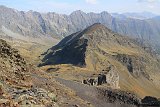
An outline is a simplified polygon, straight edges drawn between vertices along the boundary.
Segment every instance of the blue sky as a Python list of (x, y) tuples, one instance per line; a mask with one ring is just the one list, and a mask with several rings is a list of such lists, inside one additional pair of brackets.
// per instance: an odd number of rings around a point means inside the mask
[(42, 12), (54, 12), (66, 14), (70, 14), (72, 12), (76, 10), (81, 10), (85, 12), (94, 12), (99, 13), (97, 12), (107, 11), (111, 13), (116, 12), (120, 13), (129, 12), (141, 12), (146, 11), (158, 14), (160, 15), (160, 0), (0, 0), (0, 5), (4, 5), (9, 7), (14, 8), (18, 10), (27, 11), (32, 10)]

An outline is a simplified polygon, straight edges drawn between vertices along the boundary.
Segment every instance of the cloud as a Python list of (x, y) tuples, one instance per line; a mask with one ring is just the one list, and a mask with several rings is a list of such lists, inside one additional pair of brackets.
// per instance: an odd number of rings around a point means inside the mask
[(160, 3), (160, 0), (138, 0), (139, 3), (143, 3), (144, 4), (139, 4), (142, 6), (147, 8), (148, 9), (153, 10), (153, 8), (155, 12), (155, 8), (156, 9), (160, 6), (159, 1)]
[(148, 5), (148, 8), (153, 9), (156, 7), (152, 5)]
[(89, 4), (97, 4), (97, 0), (84, 0)]
[(138, 0), (138, 2), (142, 2), (151, 3), (156, 3), (160, 1), (158, 0)]

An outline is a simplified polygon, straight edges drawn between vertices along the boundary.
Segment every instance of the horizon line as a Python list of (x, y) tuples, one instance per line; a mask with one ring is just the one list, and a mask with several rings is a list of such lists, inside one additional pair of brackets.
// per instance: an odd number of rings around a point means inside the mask
[(105, 12), (111, 15), (114, 14), (119, 14), (119, 15), (127, 13), (149, 13), (159, 16), (160, 14), (155, 13), (147, 11), (135, 12), (110, 12), (106, 10), (99, 12), (95, 12), (89, 11), (91, 12), (86, 12), (82, 10), (78, 9), (71, 12), (69, 14), (63, 13), (53, 11), (43, 12), (30, 9), (32, 10), (23, 10), (15, 9), (15, 8), (4, 5), (0, 5), (0, 7), (5, 7), (6, 8), (16, 10), (14, 11), (25, 12), (26, 13), (32, 11), (32, 12), (36, 12), (44, 14), (47, 13), (45, 14), (50, 13), (52, 13), (64, 15), (69, 15), (73, 14), (73, 13), (78, 11), (82, 12), (86, 14), (95, 13), (96, 14), (100, 14), (104, 12)]

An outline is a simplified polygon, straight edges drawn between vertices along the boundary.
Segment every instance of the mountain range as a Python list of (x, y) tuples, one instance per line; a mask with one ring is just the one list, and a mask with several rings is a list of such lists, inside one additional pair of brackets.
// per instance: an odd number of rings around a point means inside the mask
[(114, 17), (121, 18), (125, 18), (125, 17), (129, 18), (138, 19), (144, 20), (145, 19), (149, 19), (157, 16), (159, 16), (150, 12), (143, 12), (139, 13), (133, 12), (129, 12), (125, 13), (120, 13), (122, 14), (114, 13), (110, 14)]
[(53, 37), (57, 39), (61, 39), (73, 33), (81, 30), (95, 23), (100, 23), (111, 29), (115, 32), (132, 37), (141, 39), (151, 43), (152, 44), (157, 46), (160, 45), (159, 41), (160, 39), (160, 20), (159, 16), (147, 19), (139, 19), (131, 17), (126, 17), (126, 15), (122, 18), (117, 18), (105, 11), (100, 13), (86, 13), (80, 10), (72, 12), (70, 15), (60, 14), (55, 13), (53, 12), (45, 13), (41, 13), (33, 11), (23, 12), (25, 11), (19, 11), (14, 9), (8, 8), (4, 6), (0, 6), (0, 34), (4, 36), (5, 35), (13, 38), (25, 40), (31, 40), (35, 42), (37, 38), (39, 38), (41, 42), (42, 38), (48, 40), (52, 40), (52, 36)]

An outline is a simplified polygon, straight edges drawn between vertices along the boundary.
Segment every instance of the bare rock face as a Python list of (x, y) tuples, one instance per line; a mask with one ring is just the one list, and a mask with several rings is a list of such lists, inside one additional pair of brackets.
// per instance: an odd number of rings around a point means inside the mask
[(120, 54), (113, 56), (116, 60), (120, 61), (123, 65), (127, 67), (128, 71), (134, 76), (138, 78), (141, 74), (142, 75), (148, 79), (150, 79), (149, 75), (145, 72), (147, 70), (145, 69), (146, 63), (147, 63), (145, 58), (143, 57), (134, 56), (130, 55), (123, 54)]
[(120, 88), (119, 81), (119, 77), (118, 72), (114, 66), (112, 66), (109, 72), (106, 74), (107, 82), (111, 87), (115, 89), (119, 89)]

